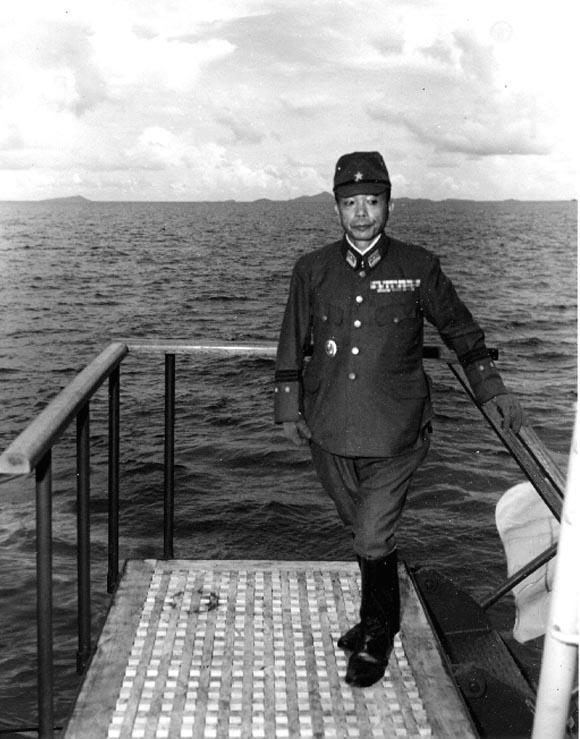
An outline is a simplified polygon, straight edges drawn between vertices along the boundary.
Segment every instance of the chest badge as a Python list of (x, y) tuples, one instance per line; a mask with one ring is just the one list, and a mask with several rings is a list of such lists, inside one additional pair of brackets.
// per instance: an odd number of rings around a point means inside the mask
[(337, 351), (337, 345), (335, 341), (331, 339), (332, 340), (327, 340), (325, 343), (325, 350), (326, 354), (330, 357), (334, 357), (336, 355)]

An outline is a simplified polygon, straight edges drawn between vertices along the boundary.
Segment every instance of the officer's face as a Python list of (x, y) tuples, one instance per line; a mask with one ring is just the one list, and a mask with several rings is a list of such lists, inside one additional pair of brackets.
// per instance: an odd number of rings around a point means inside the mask
[(387, 222), (389, 211), (386, 192), (377, 195), (367, 194), (360, 194), (349, 197), (339, 198), (335, 206), (342, 227), (355, 245), (363, 247), (382, 232)]

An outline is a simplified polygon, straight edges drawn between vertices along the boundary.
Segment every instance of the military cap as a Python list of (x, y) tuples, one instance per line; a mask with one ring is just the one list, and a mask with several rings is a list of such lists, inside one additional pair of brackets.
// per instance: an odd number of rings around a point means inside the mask
[(335, 195), (339, 197), (349, 197), (356, 194), (378, 194), (386, 190), (388, 198), (390, 195), (391, 185), (388, 172), (383, 158), (379, 152), (354, 152), (340, 156), (336, 166), (333, 187)]

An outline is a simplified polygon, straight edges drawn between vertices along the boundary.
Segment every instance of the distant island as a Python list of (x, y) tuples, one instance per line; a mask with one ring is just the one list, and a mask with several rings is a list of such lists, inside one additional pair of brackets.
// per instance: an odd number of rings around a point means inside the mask
[(87, 198), (79, 195), (74, 196), (44, 199), (36, 202), (45, 203), (68, 204), (95, 202)]
[(331, 193), (327, 192), (322, 192), (316, 195), (308, 196), (301, 196), (294, 198), (289, 199), (285, 201), (278, 201), (273, 199), (267, 198), (261, 198), (251, 202), (258, 203), (283, 202), (323, 202), (334, 201), (334, 197)]
[[(328, 192), (322, 192), (318, 194), (310, 196), (301, 196), (285, 201), (278, 201), (268, 198), (261, 198), (250, 202), (258, 203), (262, 202), (266, 203), (271, 202), (315, 202), (319, 201), (323, 202), (331, 200), (334, 201), (334, 196)], [(43, 203), (60, 204), (78, 204), (83, 203), (102, 202), (92, 200), (83, 196), (76, 195), (74, 196), (62, 197), (43, 199), (35, 202)], [(226, 203), (246, 202), (244, 201), (237, 201), (233, 199), (229, 199), (224, 201), (216, 201), (215, 202)], [(201, 202), (199, 201), (178, 201), (181, 202)], [(147, 202), (145, 201), (134, 201), (137, 202)], [(214, 201), (202, 201), (205, 202), (214, 202)]]
[[(240, 201), (233, 199), (229, 199), (217, 201), (109, 201), (92, 200), (80, 195), (42, 199), (43, 200), (29, 201), (44, 204), (71, 205), (80, 205), (105, 202), (132, 203), (158, 202), (193, 203), (209, 203), (225, 205), (251, 203), (255, 204), (282, 203), (319, 203), (323, 205), (334, 202), (334, 195), (327, 191), (312, 195), (304, 195), (284, 200), (278, 200), (270, 198), (261, 198), (251, 201)], [(577, 202), (577, 199), (554, 201), (549, 200), (541, 201), (529, 201), (510, 198), (499, 200), (474, 200), (466, 198), (448, 198), (437, 200), (426, 198), (413, 198), (405, 197), (394, 197), (392, 201), (402, 204), (409, 203), (416, 204), (454, 204), (458, 205), (476, 203), (500, 203), (511, 204), (541, 202)], [(30, 202), (28, 201), (5, 201), (9, 202)]]

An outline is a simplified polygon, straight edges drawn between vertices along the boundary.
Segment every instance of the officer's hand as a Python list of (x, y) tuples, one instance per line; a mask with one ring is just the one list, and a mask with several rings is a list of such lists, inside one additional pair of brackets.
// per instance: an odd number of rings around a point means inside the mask
[(299, 419), (298, 421), (286, 422), (283, 423), (283, 433), (291, 442), (297, 446), (304, 446), (308, 445), (310, 438), (311, 440), (312, 435), (310, 430), (304, 419)]
[(522, 408), (517, 398), (511, 393), (506, 393), (494, 397), (484, 405), (493, 404), (497, 409), (502, 418), (501, 424), (503, 429), (510, 428), (515, 434), (519, 431), (524, 420), (524, 416)]

